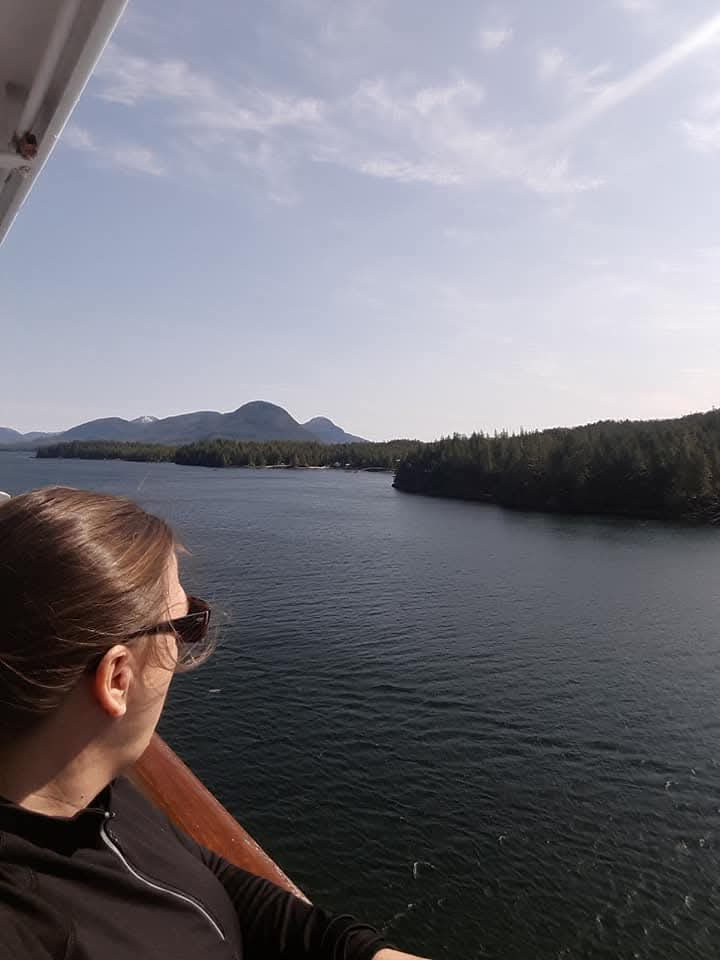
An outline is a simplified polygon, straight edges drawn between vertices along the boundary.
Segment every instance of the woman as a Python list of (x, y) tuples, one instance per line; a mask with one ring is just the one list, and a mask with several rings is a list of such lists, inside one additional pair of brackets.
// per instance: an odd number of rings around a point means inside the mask
[(239, 960), (312, 957), (338, 960), (413, 960), (389, 947), (374, 929), (347, 916), (334, 916), (237, 867), (185, 836), (146, 801), (122, 775), (143, 754), (157, 725), (174, 671), (199, 663), (208, 656), (208, 605), (187, 597), (178, 579), (177, 546), (169, 526), (127, 499), (62, 488), (35, 491), (0, 504), (0, 958), (10, 960), (191, 960)]

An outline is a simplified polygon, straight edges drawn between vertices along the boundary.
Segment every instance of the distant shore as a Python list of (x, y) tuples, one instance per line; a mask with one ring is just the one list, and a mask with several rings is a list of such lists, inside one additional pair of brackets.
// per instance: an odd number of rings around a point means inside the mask
[(556, 514), (611, 516), (720, 525), (720, 411), (715, 411), (662, 421), (605, 421), (574, 428), (560, 428), (516, 434), (457, 434), (432, 443), (404, 440), (375, 443), (324, 444), (320, 442), (212, 440), (174, 446), (123, 442), (89, 441), (52, 444), (38, 449), (38, 458), (116, 459), (212, 467), (247, 467), (269, 469), (331, 469), (395, 473), (393, 486), (401, 492), (495, 504), (508, 509)]
[(235, 441), (221, 439), (174, 446), (125, 442), (81, 441), (53, 444), (38, 448), (36, 458), (57, 458), (99, 460), (115, 459), (138, 462), (170, 462), (183, 466), (200, 466), (213, 468), (292, 469), (340, 470), (393, 473), (403, 455), (418, 446), (416, 442), (402, 440), (383, 443), (324, 444), (319, 442), (289, 441)]
[(509, 509), (558, 514), (612, 516), (720, 525), (720, 411), (712, 411), (664, 421), (605, 421), (574, 428), (560, 428), (516, 434), (492, 434), (455, 435), (409, 452), (399, 463), (394, 483), (396, 489), (408, 493), (492, 503)]

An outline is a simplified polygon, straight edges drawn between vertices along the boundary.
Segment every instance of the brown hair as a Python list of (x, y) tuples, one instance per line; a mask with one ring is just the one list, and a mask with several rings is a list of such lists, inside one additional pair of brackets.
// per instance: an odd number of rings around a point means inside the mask
[(174, 534), (166, 522), (150, 514), (127, 498), (54, 486), (34, 491), (0, 504), (0, 739), (27, 732), (54, 711), (91, 665), (97, 662), (114, 644), (163, 620), (168, 595), (167, 564), (177, 546)]

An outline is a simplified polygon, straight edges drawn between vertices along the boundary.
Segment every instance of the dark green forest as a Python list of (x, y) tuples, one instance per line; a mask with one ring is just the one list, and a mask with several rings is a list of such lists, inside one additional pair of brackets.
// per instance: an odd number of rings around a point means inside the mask
[(606, 421), (574, 428), (560, 428), (528, 433), (462, 436), (458, 435), (416, 448), (404, 457), (396, 472), (395, 488), (407, 492), (492, 502), (510, 508), (577, 513), (615, 514), (708, 522), (720, 522), (720, 410), (671, 420), (645, 421)]
[(68, 441), (41, 447), (36, 450), (36, 458), (68, 458), (96, 460), (111, 459), (146, 462), (174, 462), (176, 447), (157, 444), (113, 441)]
[(52, 458), (109, 459), (173, 462), (178, 464), (212, 467), (270, 467), (285, 466), (291, 468), (314, 467), (390, 470), (396, 469), (399, 459), (420, 446), (416, 441), (398, 440), (382, 443), (324, 444), (319, 442), (293, 441), (280, 441), (264, 442), (215, 439), (175, 447), (128, 442), (80, 441), (54, 444), (40, 448), (37, 452), (37, 457)]

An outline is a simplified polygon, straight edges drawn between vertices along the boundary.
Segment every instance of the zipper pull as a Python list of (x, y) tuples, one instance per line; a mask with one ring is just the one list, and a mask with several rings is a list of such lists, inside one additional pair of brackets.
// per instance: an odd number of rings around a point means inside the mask
[(102, 827), (105, 831), (110, 840), (116, 843), (117, 839), (115, 836), (113, 831), (109, 829), (109, 824), (116, 816), (115, 812), (109, 811), (104, 811), (103, 819), (103, 823)]

